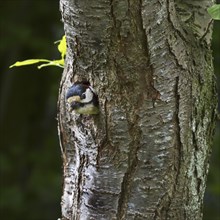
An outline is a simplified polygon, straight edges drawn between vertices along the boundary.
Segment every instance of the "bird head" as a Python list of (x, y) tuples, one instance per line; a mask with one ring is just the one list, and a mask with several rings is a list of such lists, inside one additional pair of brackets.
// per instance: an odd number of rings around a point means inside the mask
[(80, 83), (76, 82), (78, 83), (74, 83), (68, 90), (66, 94), (66, 99), (69, 104), (71, 109), (80, 114), (98, 114), (99, 110), (98, 105), (98, 97), (93, 88), (87, 83)]

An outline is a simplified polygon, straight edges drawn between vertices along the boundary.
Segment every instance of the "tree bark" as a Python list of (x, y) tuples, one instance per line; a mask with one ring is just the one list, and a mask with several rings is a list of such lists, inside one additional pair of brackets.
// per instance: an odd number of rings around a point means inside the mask
[[(190, 1), (170, 0), (163, 1), (131, 0), (60, 0), (60, 5), (68, 47), (64, 72), (61, 81), (58, 108), (59, 135), (63, 161), (63, 175), (62, 219), (119, 219), (202, 219), (202, 209), (209, 159), (214, 128), (216, 101), (215, 87), (210, 46), (211, 36), (211, 20), (206, 10), (211, 4), (211, 0)], [(100, 106), (100, 114), (95, 116), (79, 115), (68, 110), (65, 97), (68, 88), (77, 80), (88, 80), (98, 93)]]

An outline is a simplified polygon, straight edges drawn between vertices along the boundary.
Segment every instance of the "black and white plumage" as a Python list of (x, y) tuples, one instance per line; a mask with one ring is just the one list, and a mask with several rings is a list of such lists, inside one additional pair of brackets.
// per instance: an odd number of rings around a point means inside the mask
[(94, 90), (90, 85), (89, 83), (77, 82), (78, 83), (74, 83), (68, 90), (66, 95), (66, 99), (67, 101), (70, 105), (71, 110), (73, 110), (77, 113), (82, 114), (98, 114), (99, 112), (99, 108), (98, 97)]

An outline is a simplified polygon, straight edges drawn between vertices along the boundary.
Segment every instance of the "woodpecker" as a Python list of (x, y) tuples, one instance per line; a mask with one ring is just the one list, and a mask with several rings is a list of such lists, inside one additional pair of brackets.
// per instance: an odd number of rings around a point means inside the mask
[(76, 113), (89, 115), (94, 114), (98, 114), (99, 112), (99, 108), (98, 97), (93, 88), (91, 87), (89, 83), (85, 82), (76, 82), (69, 88), (66, 94), (66, 99), (67, 101), (70, 105), (70, 109), (75, 111)]

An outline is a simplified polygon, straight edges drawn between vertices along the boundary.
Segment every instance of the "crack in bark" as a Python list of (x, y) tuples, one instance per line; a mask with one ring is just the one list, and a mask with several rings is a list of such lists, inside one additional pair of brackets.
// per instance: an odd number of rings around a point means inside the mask
[(185, 67), (180, 63), (179, 64), (179, 60), (177, 56), (173, 50), (172, 46), (167, 38), (166, 41), (170, 54), (173, 55), (174, 60), (176, 64), (176, 66), (180, 67), (181, 69), (181, 70), (185, 71), (189, 69)]
[[(140, 147), (140, 143), (141, 131), (139, 127), (138, 128), (139, 122), (139, 117), (136, 113), (142, 106), (144, 100), (144, 96), (140, 95), (138, 100), (132, 111), (127, 113), (127, 116), (129, 128), (128, 130), (131, 138), (132, 137), (133, 137), (131, 142), (129, 145), (128, 166), (127, 170), (123, 178), (123, 180), (121, 184), (121, 192), (119, 196), (117, 214), (117, 220), (121, 220), (126, 218), (128, 201), (131, 194), (131, 186), (133, 181), (133, 177), (135, 173), (138, 163), (138, 151)], [(140, 84), (142, 83), (146, 84), (146, 82), (145, 78), (144, 81), (140, 76)], [(144, 71), (142, 75), (146, 74), (144, 73)], [(141, 91), (142, 87), (140, 87)], [(140, 94), (144, 94), (142, 93), (140, 92)], [(148, 84), (147, 87), (148, 89)]]
[(100, 161), (102, 150), (108, 143), (108, 138), (109, 140), (108, 133), (108, 121), (107, 106), (107, 98), (105, 98), (104, 105), (104, 121), (105, 125), (104, 126), (104, 130), (105, 132), (104, 137), (101, 137), (102, 141), (98, 144), (98, 148), (96, 160), (97, 166), (97, 172), (99, 169)]
[[(171, 25), (178, 35), (183, 41), (183, 42), (187, 42), (187, 38), (188, 37), (184, 36), (184, 33), (180, 28), (180, 25), (176, 26), (173, 21), (172, 18), (173, 13), (171, 7), (170, 0), (168, 0), (166, 1), (167, 5), (167, 17), (168, 21)], [(185, 29), (183, 30), (186, 32), (188, 32)], [(175, 8), (175, 7), (173, 4), (172, 6)], [(182, 29), (184, 27), (182, 26), (181, 26)], [(175, 4), (174, 2), (171, 3)], [(174, 20), (177, 21), (177, 19)]]
[(211, 19), (207, 26), (207, 27), (203, 35), (201, 36), (200, 41), (201, 42), (202, 42), (210, 30), (211, 25), (215, 22), (213, 21), (215, 20)]
[(155, 211), (153, 219), (155, 220), (160, 219), (161, 219), (161, 216), (165, 217), (165, 219), (168, 219), (168, 213), (171, 202), (171, 199), (168, 193), (165, 193), (160, 199), (159, 203), (157, 204), (156, 211)]
[[(77, 205), (76, 209), (78, 213), (78, 216), (80, 216), (80, 208), (82, 200), (81, 198), (82, 194), (83, 179), (82, 176), (83, 172), (82, 172), (85, 166), (86, 162), (86, 158), (84, 154), (80, 157), (81, 162), (80, 160), (80, 165), (79, 165), (77, 173), (78, 173), (78, 178), (76, 186), (77, 186)], [(79, 153), (80, 155), (80, 152)], [(74, 215), (73, 216), (74, 218)]]
[[(131, 162), (127, 169), (127, 170), (123, 178), (123, 180), (121, 184), (121, 192), (118, 200), (117, 219), (120, 220), (125, 219), (126, 212), (128, 203), (128, 201), (131, 191), (131, 186), (133, 178), (138, 162), (137, 154), (139, 147), (139, 145), (140, 144), (131, 142), (130, 147), (130, 151), (128, 160), (128, 164), (131, 159)], [(134, 146), (138, 146), (133, 150), (132, 149), (133, 145)], [(133, 128), (132, 128), (132, 130), (137, 130)], [(134, 142), (137, 142), (135, 139)], [(133, 134), (135, 137), (134, 133)]]
[(116, 28), (116, 19), (114, 13), (114, 9), (113, 4), (114, 0), (110, 0), (110, 10), (111, 16), (113, 20), (114, 28)]
[(57, 118), (58, 124), (57, 126), (58, 130), (59, 142), (61, 151), (61, 155), (63, 159), (63, 162), (65, 165), (66, 161), (66, 155), (65, 150), (63, 146), (66, 142), (66, 139), (64, 137), (64, 131), (62, 122), (61, 107), (66, 106), (62, 104), (66, 103), (65, 102), (65, 98), (63, 97), (62, 96), (62, 89), (67, 77), (67, 70), (64, 70), (63, 73), (60, 84), (59, 89), (59, 96), (57, 104)]
[[(175, 183), (179, 182), (178, 181), (178, 179), (180, 172), (181, 163), (182, 155), (181, 151), (182, 149), (182, 144), (180, 134), (181, 130), (180, 126), (179, 111), (180, 103), (179, 86), (179, 77), (176, 77), (176, 82), (174, 92), (176, 104), (175, 120), (176, 134), (176, 153), (177, 159), (173, 161), (177, 162), (176, 163), (176, 176)], [(174, 186), (176, 186), (175, 184)]]
[[(148, 42), (149, 42), (146, 29), (144, 28), (144, 24), (142, 14), (142, 0), (139, 0), (140, 10), (140, 29), (143, 34), (142, 35), (143, 39), (142, 42), (143, 48), (147, 58), (147, 73), (148, 81), (150, 82), (146, 82), (146, 77), (144, 73), (142, 75), (144, 80), (140, 80), (140, 83), (145, 84), (148, 89), (148, 98), (151, 98), (153, 107), (155, 107), (155, 104), (156, 100), (160, 98), (160, 92), (155, 88), (154, 81), (154, 77), (153, 73), (154, 73), (153, 69), (153, 65), (151, 63), (151, 59), (150, 52), (148, 46)], [(144, 86), (143, 87), (144, 89)]]
[(174, 167), (175, 171), (175, 175), (173, 183), (170, 188), (168, 192), (167, 192), (161, 197), (154, 214), (154, 220), (161, 219), (161, 216), (165, 217), (165, 219), (169, 219), (169, 213), (172, 200), (173, 196), (176, 192), (179, 179), (181, 164), (182, 152), (181, 154), (182, 145), (180, 135), (180, 128), (179, 113), (180, 99), (178, 90), (179, 84), (179, 77), (176, 77), (176, 82), (174, 86), (175, 107), (174, 117), (173, 118), (175, 129), (175, 142), (173, 148), (174, 146), (175, 153), (174, 158), (175, 156), (174, 163), (175, 161)]

